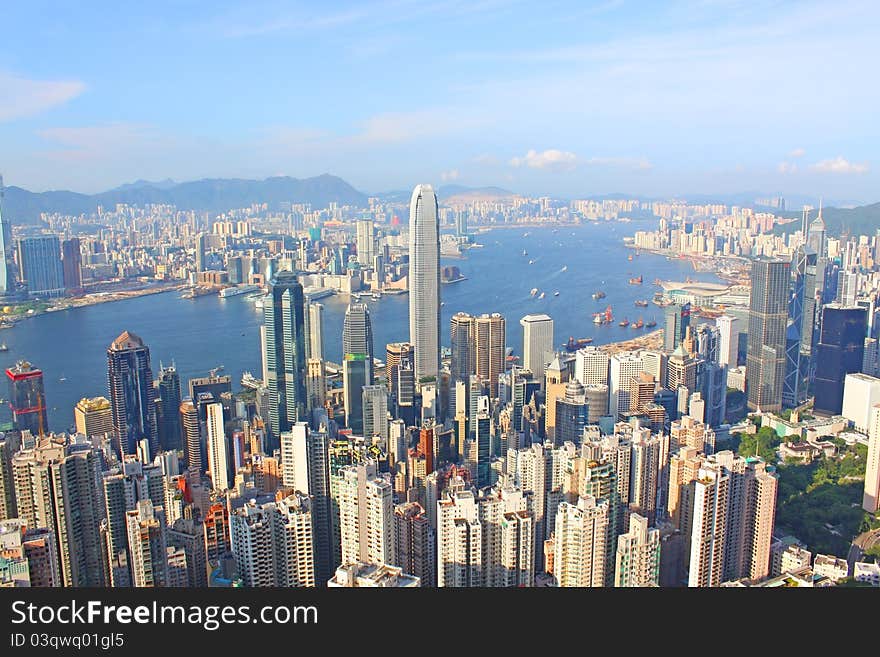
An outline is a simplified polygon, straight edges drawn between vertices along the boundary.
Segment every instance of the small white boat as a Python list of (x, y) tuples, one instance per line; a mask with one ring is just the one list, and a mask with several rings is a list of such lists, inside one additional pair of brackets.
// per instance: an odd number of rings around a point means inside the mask
[(541, 293), (538, 297), (538, 299), (543, 299), (545, 296), (545, 292), (541, 292)]
[(530, 291), (530, 296), (536, 296), (538, 292), (538, 288), (532, 288)]
[(528, 263), (530, 265), (534, 264), (535, 261), (531, 259), (530, 259)]
[(562, 272), (568, 271), (567, 270), (567, 265), (564, 265), (562, 268)]
[(560, 292), (559, 291), (555, 291), (554, 294), (554, 296), (559, 296)]

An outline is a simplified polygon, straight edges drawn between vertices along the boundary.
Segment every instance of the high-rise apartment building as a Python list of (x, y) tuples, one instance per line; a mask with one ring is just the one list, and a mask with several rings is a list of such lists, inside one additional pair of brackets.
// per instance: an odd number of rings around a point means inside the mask
[(617, 543), (615, 575), (615, 587), (658, 587), (660, 575), (660, 531), (654, 528), (650, 528), (647, 518), (633, 512), (630, 516), (628, 532), (619, 536)]
[(630, 395), (630, 385), (632, 378), (642, 372), (644, 363), (641, 355), (636, 352), (621, 352), (611, 356), (610, 363), (609, 413), (616, 419), (624, 417), (628, 414), (631, 402)]
[(71, 238), (63, 241), (61, 245), (62, 251), (62, 266), (64, 287), (69, 291), (74, 292), (80, 292), (82, 288), (81, 254), (79, 238)]
[(436, 585), (436, 574), (435, 533), (428, 516), (423, 507), (416, 502), (406, 502), (395, 506), (394, 511), (395, 537), (395, 551), (396, 563), (403, 571), (419, 577), (422, 587), (432, 587)]
[(158, 423), (158, 434), (161, 450), (177, 450), (182, 448), (181, 431), (179, 416), (179, 410), (181, 399), (180, 378), (175, 366), (165, 367), (161, 367), (156, 384), (158, 393), (157, 407)]
[(253, 499), (231, 515), (231, 544), (238, 571), (244, 585), (248, 587), (312, 587), (316, 586), (313, 541), (311, 503), (307, 496), (296, 493), (282, 499), (260, 503)]
[(556, 516), (555, 533), (555, 551), (553, 561), (553, 572), (559, 587), (603, 587), (606, 583), (608, 564), (607, 556), (609, 527), (609, 504), (607, 500), (598, 501), (590, 496), (580, 496), (575, 505), (566, 501), (560, 503)]
[(168, 585), (168, 566), (167, 543), (164, 511), (162, 507), (154, 507), (151, 501), (148, 499), (137, 502), (135, 509), (127, 512), (125, 516), (129, 550), (131, 558), (130, 566), (132, 577), (132, 586), (140, 588), (145, 587), (159, 587)]
[(345, 468), (342, 472), (339, 491), (339, 505), (341, 536), (342, 564), (357, 561), (379, 564), (391, 564), (395, 562), (394, 546), (393, 491), (391, 483), (377, 475), (375, 462), (367, 461)]

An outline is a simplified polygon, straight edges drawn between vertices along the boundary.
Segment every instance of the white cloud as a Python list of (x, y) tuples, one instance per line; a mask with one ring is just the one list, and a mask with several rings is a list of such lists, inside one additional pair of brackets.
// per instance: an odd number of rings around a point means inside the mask
[(557, 170), (557, 171), (564, 170), (570, 171), (577, 166), (577, 156), (571, 152), (554, 149), (548, 149), (541, 152), (534, 150), (529, 150), (524, 157), (515, 157), (510, 160), (510, 165), (514, 167), (521, 167), (526, 166), (530, 168)]
[(840, 155), (835, 158), (823, 160), (812, 165), (810, 168), (815, 171), (823, 173), (860, 174), (864, 173), (868, 171), (868, 167), (867, 163), (854, 163), (850, 162)]
[(789, 153), (789, 156), (793, 158), (798, 158), (802, 157), (806, 154), (806, 150), (803, 148), (798, 147), (800, 148), (796, 148)]
[(3, 89), (3, 101), (0, 105), (0, 122), (27, 117), (38, 114), (55, 106), (63, 104), (81, 94), (86, 88), (83, 82), (74, 80), (62, 81), (53, 81), (31, 80), (7, 73), (0, 72), (0, 89)]
[(791, 174), (796, 172), (798, 168), (796, 164), (787, 162), (781, 162), (777, 167), (778, 172), (782, 174)]
[(441, 172), (440, 177), (443, 182), (454, 181), (458, 179), (460, 175), (459, 171), (456, 169), (452, 169), (448, 171)]

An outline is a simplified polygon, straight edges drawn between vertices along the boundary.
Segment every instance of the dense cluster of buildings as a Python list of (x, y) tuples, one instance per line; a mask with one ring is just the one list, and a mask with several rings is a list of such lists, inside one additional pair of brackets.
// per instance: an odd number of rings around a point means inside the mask
[[(182, 266), (195, 283), (263, 284), (262, 372), (248, 391), (235, 393), (230, 377), (215, 372), (183, 383), (173, 365), (155, 370), (149, 347), (134, 331), (124, 331), (107, 347), (107, 396), (84, 398), (75, 407), (76, 433), (49, 431), (41, 370), (24, 360), (6, 371), (14, 428), (0, 436), (0, 584), (14, 586), (403, 586), (616, 586), (623, 587), (761, 585), (809, 577), (811, 583), (841, 580), (839, 560), (780, 542), (775, 534), (778, 464), (724, 448), (745, 409), (729, 409), (730, 388), (742, 388), (749, 410), (775, 423), (783, 409), (810, 410), (829, 426), (853, 431), (869, 444), (864, 506), (874, 514), (880, 498), (880, 381), (877, 369), (877, 238), (839, 243), (834, 254), (814, 221), (789, 259), (754, 257), (747, 309), (698, 323), (685, 299), (665, 305), (663, 348), (624, 351), (588, 346), (571, 353), (557, 351), (552, 317), (536, 314), (517, 319), (524, 330), (520, 359), (507, 357), (506, 317), (498, 313), (452, 315), (449, 327), (441, 326), (440, 209), (433, 187), (419, 184), (411, 194), (408, 229), (377, 239), (373, 219), (358, 218), (354, 244), (326, 239), (342, 216), (334, 206), (326, 217), (293, 207), (280, 221), (304, 222), (310, 236), (292, 249), (281, 239), (263, 270), (259, 257), (223, 251), (253, 237), (247, 216), (222, 217), (209, 232), (190, 230), (195, 260)], [(345, 276), (382, 287), (404, 280), (409, 294), (409, 341), (375, 348), (369, 307), (353, 298), (344, 317), (341, 365), (326, 363), (321, 307), (312, 295), (315, 277)], [(798, 433), (789, 450), (824, 432), (790, 417), (776, 431)], [(633, 210), (585, 203), (569, 209), (584, 214)], [(872, 582), (871, 563), (860, 564), (859, 575)], [(760, 216), (741, 215), (746, 232)]]

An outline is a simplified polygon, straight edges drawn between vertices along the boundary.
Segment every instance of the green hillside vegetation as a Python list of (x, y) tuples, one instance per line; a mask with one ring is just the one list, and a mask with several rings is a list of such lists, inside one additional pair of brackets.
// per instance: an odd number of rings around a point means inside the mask
[(809, 464), (785, 463), (778, 467), (779, 480), (776, 523), (805, 543), (808, 549), (814, 553), (832, 554), (845, 558), (853, 538), (872, 524), (872, 518), (861, 509), (867, 448), (859, 444), (852, 447), (844, 447), (836, 458), (821, 457)]
[[(824, 208), (822, 214), (828, 233), (833, 236), (840, 236), (843, 232), (853, 235), (873, 235), (880, 227), (880, 202), (854, 208)], [(774, 234), (789, 234), (799, 230), (801, 225), (801, 221), (794, 221), (774, 228)], [(800, 219), (801, 215), (799, 212), (782, 212), (781, 215), (791, 218)], [(814, 210), (810, 217), (811, 222), (817, 215)]]

